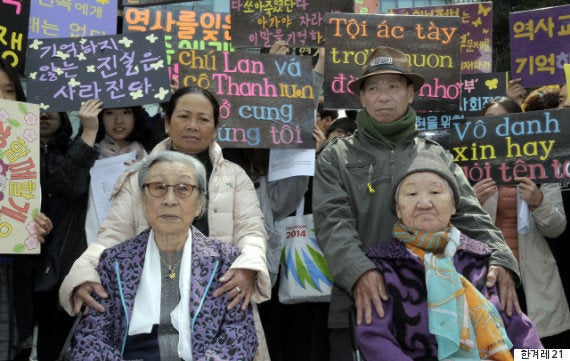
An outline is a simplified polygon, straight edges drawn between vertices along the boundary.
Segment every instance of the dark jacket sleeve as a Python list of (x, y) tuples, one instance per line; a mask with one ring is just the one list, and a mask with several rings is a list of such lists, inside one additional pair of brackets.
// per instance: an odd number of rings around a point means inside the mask
[(98, 152), (96, 148), (88, 145), (78, 136), (72, 143), (65, 155), (63, 163), (54, 174), (49, 177), (50, 186), (47, 188), (55, 191), (63, 198), (69, 201), (72, 201), (88, 192), (90, 183), (90, 170), (94, 163), (98, 157)]
[(352, 207), (349, 195), (342, 180), (337, 163), (337, 159), (333, 152), (323, 151), (317, 159), (315, 174), (313, 182), (313, 209), (315, 229), (317, 240), (329, 264), (335, 283), (351, 295), (354, 284), (364, 272), (377, 268), (366, 256), (362, 248), (363, 246), (356, 228), (356, 221), (352, 213)]

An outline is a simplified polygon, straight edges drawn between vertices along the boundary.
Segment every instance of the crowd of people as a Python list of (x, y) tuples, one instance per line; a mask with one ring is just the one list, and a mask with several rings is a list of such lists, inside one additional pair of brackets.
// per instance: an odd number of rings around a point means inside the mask
[[(322, 97), (315, 100), (316, 167), (314, 177), (300, 176), (268, 181), (269, 151), (265, 149), (222, 149), (216, 140), (221, 109), (215, 96), (205, 88), (173, 86), (171, 99), (162, 105), (163, 139), (157, 140), (149, 125), (156, 121), (140, 106), (116, 108), (95, 98), (84, 103), (78, 113), (81, 126), (74, 138), (67, 113), (41, 113), (41, 212), (34, 220), (42, 250), (41, 255), (0, 255), (0, 360), (57, 360), (76, 317), (81, 318), (72, 333), (69, 360), (315, 360), (352, 361), (358, 352), (367, 360), (454, 359), (512, 360), (514, 348), (570, 348), (570, 312), (568, 304), (568, 271), (557, 261), (565, 235), (567, 206), (558, 183), (536, 184), (526, 177), (516, 178), (517, 186), (498, 186), (492, 178), (470, 184), (447, 150), (418, 133), (412, 103), (425, 78), (411, 70), (404, 52), (382, 45), (374, 50), (348, 87), (360, 99), (361, 111), (347, 110), (342, 118), (337, 110), (325, 109)], [(282, 306), (275, 297), (279, 286), (280, 258), (285, 239), (275, 230), (275, 222), (295, 213), (302, 201), (314, 218), (316, 236), (334, 278), (330, 302)], [(505, 96), (488, 102), (480, 115), (496, 115), (570, 106), (566, 85), (539, 89), (527, 94), (515, 78)], [(96, 215), (90, 172), (96, 160), (134, 152), (136, 159), (119, 178), (113, 191), (111, 208), (101, 224)], [(0, 62), (0, 95), (2, 99), (26, 101), (20, 79), (4, 61)], [(324, 76), (322, 51), (313, 73), (315, 88), (320, 91)], [(288, 45), (279, 41), (267, 52), (287, 55)]]

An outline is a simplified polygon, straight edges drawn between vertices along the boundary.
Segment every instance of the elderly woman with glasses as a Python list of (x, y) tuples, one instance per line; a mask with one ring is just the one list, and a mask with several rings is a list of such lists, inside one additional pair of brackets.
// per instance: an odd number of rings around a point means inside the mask
[(192, 225), (193, 220), (204, 211), (206, 192), (206, 176), (204, 167), (196, 158), (179, 152), (165, 151), (148, 157), (138, 164), (138, 179), (144, 211), (150, 227), (132, 239), (107, 249), (102, 253), (98, 266), (98, 272), (109, 297), (96, 300), (106, 307), (104, 314), (92, 309), (81, 321), (74, 335), (71, 360), (207, 360), (252, 360), (257, 346), (252, 306), (243, 309), (239, 307), (228, 309), (229, 301), (225, 295), (214, 297), (214, 291), (220, 287), (220, 279), (240, 253), (236, 246), (206, 237)]

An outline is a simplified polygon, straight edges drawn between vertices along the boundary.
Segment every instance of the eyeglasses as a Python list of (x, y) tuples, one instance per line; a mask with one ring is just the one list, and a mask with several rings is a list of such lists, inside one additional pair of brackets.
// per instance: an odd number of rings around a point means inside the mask
[(196, 185), (181, 183), (172, 185), (159, 182), (144, 183), (144, 187), (146, 187), (151, 195), (158, 198), (163, 197), (167, 194), (169, 187), (172, 187), (176, 196), (180, 198), (186, 198), (192, 195), (193, 191), (198, 187)]

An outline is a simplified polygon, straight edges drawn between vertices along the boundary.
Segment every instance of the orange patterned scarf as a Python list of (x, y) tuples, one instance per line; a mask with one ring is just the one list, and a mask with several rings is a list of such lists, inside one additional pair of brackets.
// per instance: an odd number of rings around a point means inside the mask
[[(436, 232), (425, 232), (409, 229), (398, 220), (393, 229), (393, 235), (399, 240), (405, 243), (406, 247), (423, 261), (425, 266), (428, 306), (429, 327), (430, 333), (434, 334), (438, 342), (438, 359), (444, 359), (465, 360), (469, 359), (514, 360), (510, 351), (512, 345), (507, 336), (500, 314), (492, 304), (464, 277), (456, 271), (453, 262), (453, 256), (459, 245), (459, 232), (449, 224), (444, 230)], [(450, 233), (458, 236), (450, 237)]]

